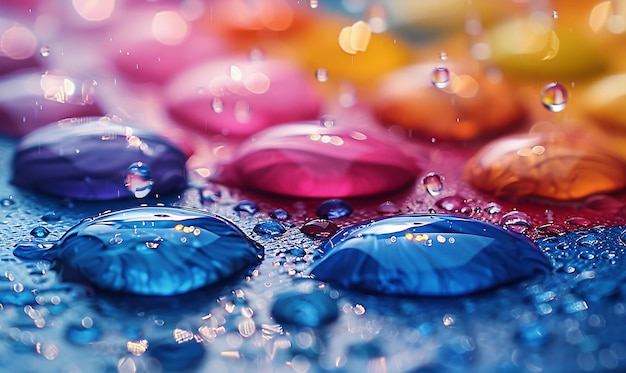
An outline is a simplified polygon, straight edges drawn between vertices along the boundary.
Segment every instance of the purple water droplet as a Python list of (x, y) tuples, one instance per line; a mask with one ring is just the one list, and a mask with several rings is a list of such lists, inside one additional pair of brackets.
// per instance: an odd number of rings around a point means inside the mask
[(323, 202), (316, 210), (317, 216), (327, 219), (337, 219), (349, 216), (353, 211), (352, 207), (342, 200), (338, 199), (332, 199)]
[(251, 201), (245, 200), (236, 204), (233, 208), (236, 211), (241, 212), (245, 212), (251, 215), (253, 215), (257, 213), (259, 209), (257, 205)]
[(16, 185), (52, 195), (88, 200), (101, 200), (131, 197), (135, 195), (124, 185), (130, 165), (139, 162), (150, 170), (153, 182), (152, 193), (163, 194), (178, 192), (186, 186), (186, 157), (183, 152), (160, 136), (142, 128), (126, 126), (106, 118), (87, 117), (64, 120), (39, 129), (24, 137), (17, 146), (13, 160), (13, 175), (12, 182)]
[(290, 218), (290, 214), (284, 209), (280, 208), (277, 208), (270, 213), (270, 217), (274, 219), (283, 221), (288, 219)]
[(400, 211), (400, 208), (394, 203), (390, 201), (387, 201), (382, 203), (378, 206), (377, 211), (382, 214), (394, 214)]

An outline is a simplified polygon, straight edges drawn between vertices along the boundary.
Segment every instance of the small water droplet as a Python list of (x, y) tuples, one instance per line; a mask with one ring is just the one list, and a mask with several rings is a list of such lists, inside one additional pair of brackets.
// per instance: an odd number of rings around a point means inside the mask
[(588, 250), (584, 250), (579, 253), (579, 258), (587, 260), (591, 260), (595, 258), (596, 257), (594, 253), (593, 252)]
[(57, 214), (55, 213), (57, 212), (50, 212), (41, 216), (41, 220), (45, 221), (46, 222), (57, 222), (61, 220), (61, 216)]
[(282, 235), (286, 230), (284, 226), (278, 222), (274, 221), (266, 221), (257, 224), (254, 226), (253, 231), (258, 234), (263, 236), (276, 237)]
[(245, 212), (251, 215), (253, 215), (257, 213), (259, 209), (257, 205), (256, 204), (252, 202), (247, 200), (243, 200), (235, 205), (232, 209), (238, 212)]
[(561, 234), (565, 232), (566, 230), (561, 226), (557, 224), (553, 223), (546, 223), (536, 228), (537, 232), (538, 232), (545, 235), (549, 235), (556, 236)]
[(128, 167), (125, 178), (125, 182), (124, 184), (129, 191), (137, 198), (143, 198), (150, 194), (151, 191), (154, 184), (149, 167), (141, 162), (135, 162)]
[(211, 101), (211, 108), (215, 113), (219, 114), (223, 112), (224, 110), (224, 104), (222, 98), (218, 97), (214, 97)]
[(338, 308), (336, 302), (325, 294), (320, 292), (315, 292), (307, 294), (292, 292), (287, 292), (277, 296), (272, 307), (272, 316), (280, 323), (304, 327), (317, 328), (331, 323), (337, 319), (339, 315)]
[(15, 203), (14, 198), (13, 200), (12, 196), (7, 198), (2, 198), (0, 201), (0, 205), (4, 207), (6, 207), (13, 206)]
[(278, 209), (274, 209), (270, 214), (270, 217), (274, 219), (283, 221), (288, 219), (290, 218), (290, 214), (284, 209), (280, 208), (276, 208)]
[(445, 67), (437, 67), (432, 71), (431, 76), (431, 81), (434, 86), (438, 88), (445, 88), (449, 85), (450, 81), (450, 74), (449, 70)]
[(93, 320), (88, 317), (84, 317), (80, 323), (74, 323), (68, 326), (66, 330), (66, 336), (68, 340), (75, 344), (82, 345), (86, 345), (94, 342), (98, 340), (101, 335), (101, 331), (98, 327), (94, 326)]
[(305, 235), (316, 238), (328, 238), (335, 234), (339, 229), (339, 228), (336, 224), (329, 220), (323, 219), (313, 219), (303, 224), (300, 230)]
[(567, 225), (570, 225), (579, 228), (587, 228), (591, 226), (592, 225), (592, 221), (586, 218), (582, 217), (571, 217), (567, 219), (563, 222)]
[(315, 73), (316, 80), (323, 83), (328, 81), (329, 75), (327, 69), (323, 68), (318, 68)]
[(500, 223), (505, 229), (513, 231), (519, 233), (524, 233), (532, 224), (531, 218), (527, 214), (523, 212), (514, 210), (502, 216)]
[(562, 85), (556, 82), (553, 82), (546, 85), (543, 89), (541, 93), (541, 100), (543, 105), (549, 110), (553, 112), (559, 112), (565, 109), (568, 99), (568, 92), (566, 88)]
[(559, 14), (557, 10), (553, 10), (552, 13), (552, 18), (554, 19), (558, 19), (559, 15)]
[(37, 226), (30, 231), (31, 236), (38, 238), (43, 238), (47, 237), (50, 233), (50, 232), (46, 227), (42, 226)]
[(595, 248), (599, 246), (601, 241), (595, 234), (589, 233), (590, 234), (585, 234), (581, 237), (576, 240), (577, 245), (585, 246), (593, 248)]
[(310, 6), (312, 9), (316, 9), (318, 6), (319, 5), (318, 0), (310, 0)]
[(340, 199), (332, 199), (323, 202), (316, 210), (316, 214), (320, 217), (326, 219), (337, 219), (349, 216), (353, 211), (352, 207), (344, 201)]
[(323, 115), (320, 120), (320, 124), (324, 127), (327, 128), (331, 128), (335, 126), (335, 118), (329, 115)]
[(423, 185), (426, 190), (431, 196), (436, 196), (442, 193), (443, 187), (443, 180), (444, 180), (443, 176), (439, 175), (435, 173), (431, 172), (424, 177), (422, 181)]
[(378, 212), (382, 214), (394, 214), (400, 211), (400, 208), (394, 203), (390, 201), (387, 201), (382, 203), (378, 206), (377, 211)]
[(495, 202), (490, 202), (484, 207), (484, 211), (491, 215), (497, 214), (502, 212), (502, 206)]
[(458, 211), (462, 208), (466, 206), (466, 202), (464, 198), (460, 196), (456, 195), (444, 197), (436, 201), (435, 205), (440, 208), (446, 211)]
[(45, 45), (41, 47), (39, 52), (42, 57), (48, 57), (50, 55), (51, 51), (50, 47), (46, 45)]
[(441, 61), (446, 61), (448, 57), (448, 55), (446, 51), (445, 50), (442, 50), (441, 52), (440, 50), (439, 57)]

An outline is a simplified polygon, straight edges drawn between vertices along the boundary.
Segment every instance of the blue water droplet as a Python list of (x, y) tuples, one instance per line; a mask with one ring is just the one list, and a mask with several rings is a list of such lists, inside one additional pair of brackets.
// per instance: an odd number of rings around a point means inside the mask
[(253, 231), (258, 234), (265, 236), (276, 237), (282, 235), (286, 230), (284, 226), (278, 222), (274, 221), (266, 221), (258, 224), (254, 226)]
[(50, 232), (46, 227), (42, 226), (37, 226), (30, 231), (31, 236), (35, 237), (36, 238), (43, 238), (47, 237), (50, 233)]
[(154, 184), (151, 174), (150, 168), (142, 162), (133, 162), (128, 168), (125, 177), (125, 185), (130, 192), (137, 198), (143, 198), (149, 195)]
[(433, 214), (416, 214), (383, 218), (366, 225), (362, 224), (347, 228), (333, 236), (322, 248), (326, 255), (314, 264), (309, 271), (316, 279), (340, 286), (378, 293), (408, 295), (434, 295), (439, 296), (471, 293), (541, 274), (549, 274), (551, 270), (550, 262), (533, 242), (524, 236), (506, 231), (499, 226), (465, 217)]
[(191, 370), (199, 365), (202, 361), (206, 353), (206, 351), (203, 345), (192, 340), (187, 342), (177, 343), (173, 341), (163, 342), (155, 344), (151, 344), (148, 350), (149, 355), (158, 360), (160, 363), (164, 371), (186, 371)]
[(289, 218), (291, 216), (290, 215), (286, 210), (281, 208), (277, 208), (270, 213), (270, 217), (277, 220), (285, 220)]
[(8, 207), (14, 205), (15, 203), (15, 202), (12, 197), (8, 197), (10, 198), (4, 198), (0, 199), (0, 205), (4, 207)]
[(66, 337), (73, 343), (81, 345), (86, 345), (93, 342), (97, 341), (100, 337), (102, 333), (100, 329), (94, 325), (92, 319), (87, 317), (82, 319), (80, 323), (75, 323), (68, 326), (66, 332)]
[(540, 346), (546, 343), (548, 339), (548, 332), (545, 327), (542, 323), (536, 322), (521, 327), (517, 334), (518, 340), (525, 346), (531, 348)]
[(101, 200), (134, 197), (136, 190), (129, 191), (125, 183), (129, 167), (135, 162), (140, 162), (149, 169), (153, 183), (151, 191), (156, 194), (164, 194), (178, 192), (186, 187), (186, 157), (183, 152), (161, 136), (142, 128), (127, 126), (105, 117), (86, 117), (63, 120), (38, 129), (25, 136), (17, 146), (12, 164), (13, 174), (12, 183), (18, 186), (57, 196), (88, 200)]
[(254, 203), (250, 201), (246, 200), (245, 200), (236, 204), (233, 208), (235, 211), (240, 212), (245, 212), (251, 215), (253, 215), (257, 213), (259, 209), (258, 210), (258, 206)]
[(143, 207), (108, 213), (83, 222), (70, 229), (61, 239), (57, 245), (58, 254), (57, 261), (64, 279), (71, 281), (87, 281), (102, 289), (149, 295), (171, 295), (185, 293), (228, 278), (255, 266), (263, 255), (263, 247), (247, 237), (233, 224), (221, 217), (189, 209), (166, 207)]
[(332, 199), (325, 201), (316, 209), (316, 213), (319, 217), (327, 219), (337, 219), (349, 216), (353, 211), (352, 207), (344, 201), (340, 199)]
[(272, 310), (272, 315), (277, 322), (302, 327), (310, 327), (314, 328), (329, 324), (338, 318), (338, 310), (336, 302), (325, 294), (320, 292), (314, 292), (309, 294), (303, 293), (289, 292), (278, 295), (275, 300)]
[(61, 220), (61, 216), (55, 212), (50, 212), (41, 216), (41, 220), (47, 222), (57, 222)]

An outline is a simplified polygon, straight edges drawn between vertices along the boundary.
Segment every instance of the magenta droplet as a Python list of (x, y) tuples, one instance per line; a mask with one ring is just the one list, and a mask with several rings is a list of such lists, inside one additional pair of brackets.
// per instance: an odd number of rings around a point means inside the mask
[[(276, 60), (266, 60), (252, 61), (243, 58), (213, 61), (185, 70), (171, 81), (166, 90), (166, 101), (170, 115), (182, 124), (205, 131), (241, 136), (250, 135), (269, 126), (293, 121), (314, 119), (318, 117), (321, 106), (321, 99), (313, 89), (307, 74), (288, 62)], [(215, 110), (215, 97), (220, 99), (219, 110)], [(198, 87), (204, 87), (204, 94), (198, 95)]]
[(276, 126), (255, 135), (253, 140), (245, 142), (236, 152), (232, 162), (222, 165), (222, 170), (216, 177), (219, 182), (240, 186), (277, 194), (302, 197), (338, 198), (371, 195), (390, 191), (406, 186), (414, 180), (417, 170), (414, 160), (402, 152), (398, 144), (378, 134), (368, 134), (349, 128), (338, 126), (327, 128), (314, 123), (303, 123)]

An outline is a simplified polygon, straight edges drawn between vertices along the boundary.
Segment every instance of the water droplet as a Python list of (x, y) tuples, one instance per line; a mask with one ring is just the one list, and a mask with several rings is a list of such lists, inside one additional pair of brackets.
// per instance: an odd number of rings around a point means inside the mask
[(202, 361), (206, 353), (205, 347), (201, 343), (197, 343), (194, 339), (186, 342), (164, 341), (155, 343), (151, 341), (150, 347), (147, 352), (153, 358), (158, 360), (163, 371), (195, 371)]
[(327, 82), (329, 77), (328, 71), (324, 68), (318, 68), (315, 73), (315, 76), (317, 80), (318, 81), (324, 83), (322, 82)]
[(15, 203), (14, 199), (11, 197), (7, 198), (2, 198), (0, 201), (0, 205), (4, 207), (9, 207), (14, 205)]
[(218, 114), (223, 112), (224, 110), (224, 103), (221, 97), (214, 97), (211, 101), (211, 108), (213, 111), (214, 112)]
[(50, 233), (50, 232), (46, 227), (42, 226), (37, 226), (30, 231), (31, 236), (38, 238), (43, 238), (47, 237)]
[(39, 52), (42, 57), (48, 57), (50, 55), (51, 51), (50, 47), (46, 45), (45, 45), (41, 47)]
[[(13, 163), (13, 183), (20, 186), (53, 195), (88, 200), (101, 200), (133, 197), (134, 183), (130, 192), (125, 183), (129, 170), (134, 181), (129, 165), (138, 162), (151, 171), (152, 192), (158, 195), (181, 191), (186, 185), (186, 155), (165, 139), (149, 131), (139, 127), (131, 127), (97, 117), (67, 119), (38, 129), (25, 136), (17, 146)], [(138, 168), (137, 179), (141, 179), (142, 168)], [(143, 189), (138, 187), (137, 192), (141, 193)]]
[(579, 257), (582, 259), (589, 260), (595, 259), (596, 255), (591, 251), (587, 250), (584, 250), (579, 253)]
[[(514, 199), (527, 196), (534, 196), (565, 201), (577, 200), (590, 196), (585, 202), (597, 201), (597, 194), (623, 189), (626, 185), (626, 170), (622, 157), (604, 141), (597, 138), (591, 133), (577, 131), (540, 131), (531, 133), (510, 135), (499, 138), (486, 145), (467, 162), (465, 168), (465, 177), (474, 187), (497, 196)], [(613, 202), (608, 202), (607, 207), (617, 208)]]
[(466, 202), (464, 198), (460, 196), (456, 195), (444, 197), (436, 201), (435, 205), (440, 208), (446, 211), (458, 211), (462, 208), (466, 206)]
[(335, 300), (321, 292), (314, 292), (309, 294), (292, 292), (288, 292), (277, 295), (272, 308), (272, 315), (277, 322), (284, 324), (294, 325), (300, 327), (304, 327), (317, 328), (331, 323), (337, 319), (339, 315), (338, 308)]
[(553, 10), (552, 13), (552, 18), (554, 19), (558, 19), (559, 15), (559, 14), (557, 10)]
[(543, 105), (549, 110), (553, 112), (559, 112), (565, 109), (568, 99), (568, 92), (566, 88), (562, 85), (556, 82), (546, 84), (541, 93), (541, 100)]
[(247, 200), (243, 200), (236, 204), (233, 208), (234, 211), (241, 212), (245, 212), (251, 215), (253, 215), (257, 213), (259, 209), (257, 205), (256, 204), (252, 202)]
[(231, 162), (224, 164), (216, 179), (223, 183), (283, 195), (312, 198), (335, 198), (363, 196), (389, 192), (406, 186), (413, 182), (417, 173), (416, 162), (402, 151), (395, 140), (379, 132), (373, 133), (358, 131), (352, 127), (335, 125), (329, 128), (322, 126), (318, 122), (289, 124), (274, 126), (254, 135), (254, 141), (248, 140), (239, 147)]
[(595, 234), (590, 233), (586, 234), (585, 234), (576, 240), (577, 245), (585, 246), (593, 248), (597, 248), (601, 244), (601, 240)]
[(332, 199), (323, 202), (316, 210), (316, 214), (320, 217), (326, 219), (337, 219), (349, 216), (353, 211), (352, 207), (342, 200), (338, 199)]
[(265, 221), (267, 222), (262, 222), (254, 226), (253, 231), (258, 234), (264, 236), (276, 237), (282, 235), (286, 230), (284, 226), (278, 222), (274, 221)]
[(502, 216), (500, 220), (500, 225), (504, 226), (504, 229), (519, 233), (524, 233), (528, 228), (532, 226), (532, 222), (530, 217), (526, 213), (519, 211), (514, 210)]
[(323, 219), (314, 219), (309, 221), (302, 225), (300, 231), (306, 235), (316, 238), (328, 238), (335, 234), (339, 229), (339, 228), (336, 224), (329, 220)]
[(443, 180), (444, 180), (442, 176), (435, 173), (431, 172), (424, 177), (422, 181), (423, 185), (426, 190), (431, 196), (436, 196), (442, 193), (443, 187)]
[(521, 327), (517, 334), (517, 338), (521, 341), (523, 345), (530, 348), (534, 348), (542, 345), (546, 343), (549, 335), (547, 330), (542, 323), (536, 322)]
[(524, 236), (510, 233), (498, 226), (469, 218), (449, 215), (417, 214), (383, 218), (366, 225), (361, 224), (343, 229), (343, 234), (338, 233), (322, 247), (324, 257), (313, 264), (310, 273), (315, 279), (343, 287), (359, 289), (369, 292), (418, 296), (423, 295), (454, 295), (470, 293), (494, 287), (539, 274), (549, 274), (551, 270), (549, 261), (535, 244)]
[[(165, 207), (142, 207), (104, 214), (83, 222), (70, 229), (59, 241), (57, 261), (65, 280), (87, 282), (103, 289), (149, 295), (171, 295), (185, 293), (217, 282), (255, 266), (263, 255), (263, 247), (247, 237), (229, 221), (218, 216), (188, 209)], [(149, 248), (148, 242), (159, 242), (157, 249)], [(118, 237), (120, 241), (111, 243), (111, 239)]]
[(150, 193), (154, 184), (149, 167), (141, 162), (135, 162), (129, 166), (125, 178), (125, 187), (137, 198), (144, 198)]
[(47, 222), (57, 222), (61, 220), (61, 216), (59, 215), (55, 212), (50, 212), (41, 216), (41, 220)]
[(431, 76), (431, 80), (433, 85), (438, 88), (445, 88), (449, 85), (450, 81), (450, 73), (448, 69), (444, 67), (437, 67), (432, 71)]
[(274, 219), (283, 221), (288, 219), (290, 218), (290, 214), (284, 209), (280, 208), (276, 208), (278, 209), (274, 209), (270, 214), (270, 217)]
[(378, 206), (377, 211), (382, 214), (394, 214), (400, 211), (400, 208), (394, 203), (390, 201), (387, 201), (382, 203)]
[(573, 226), (579, 228), (588, 228), (592, 225), (592, 221), (586, 218), (582, 217), (578, 217), (574, 216), (576, 217), (571, 217), (565, 220), (565, 224)]
[(319, 5), (318, 0), (310, 0), (310, 6), (312, 9), (316, 9), (318, 6)]
[(440, 50), (439, 57), (441, 61), (446, 61), (448, 57), (448, 55), (446, 51), (442, 50), (441, 52)]
[(68, 340), (75, 344), (82, 345), (86, 345), (97, 341), (100, 337), (102, 333), (100, 329), (96, 326), (94, 326), (92, 318), (86, 317), (81, 320), (81, 323), (73, 323), (68, 326), (66, 330), (66, 336)]
[(536, 228), (537, 232), (538, 232), (545, 235), (549, 235), (556, 236), (566, 232), (565, 228), (560, 225), (553, 223), (546, 223)]
[(491, 215), (497, 214), (502, 212), (502, 206), (495, 202), (490, 202), (484, 207), (484, 211)]
[(320, 123), (323, 127), (328, 128), (334, 127), (335, 123), (335, 121), (334, 117), (327, 115), (321, 116)]

